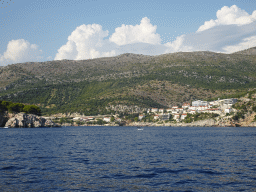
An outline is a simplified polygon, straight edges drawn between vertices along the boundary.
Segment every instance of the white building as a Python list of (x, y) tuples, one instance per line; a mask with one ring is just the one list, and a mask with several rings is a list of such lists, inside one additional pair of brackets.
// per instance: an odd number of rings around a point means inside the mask
[(152, 108), (151, 111), (153, 113), (157, 113), (158, 112), (158, 108)]
[(189, 110), (196, 110), (198, 108), (195, 106), (191, 106), (190, 105)]
[(229, 113), (233, 111), (232, 110), (231, 108), (226, 108), (225, 111), (225, 113)]
[(169, 108), (165, 110), (168, 112), (172, 112), (173, 110)]
[(142, 119), (146, 117), (144, 116), (146, 115), (143, 114), (139, 115), (139, 120), (143, 120)]
[(74, 116), (73, 121), (77, 121), (81, 119), (80, 117), (75, 117)]
[(207, 106), (208, 104), (208, 102), (206, 101), (196, 100), (198, 101), (192, 101), (192, 106)]
[(178, 113), (183, 113), (183, 108), (177, 108), (176, 111)]
[(178, 120), (180, 119), (180, 114), (176, 114), (178, 113), (174, 114), (173, 119)]
[(184, 103), (182, 106), (183, 109), (188, 109), (190, 106), (190, 104), (188, 103)]
[(196, 112), (196, 110), (190, 110), (189, 113), (191, 114), (195, 114)]
[(103, 121), (107, 122), (110, 122), (111, 118), (109, 117), (105, 117), (104, 116)]
[(184, 120), (187, 116), (187, 114), (182, 114), (181, 116), (181, 120)]

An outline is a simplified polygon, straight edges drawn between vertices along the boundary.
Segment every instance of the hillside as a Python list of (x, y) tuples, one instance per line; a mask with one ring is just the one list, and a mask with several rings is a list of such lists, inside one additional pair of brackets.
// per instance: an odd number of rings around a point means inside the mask
[(242, 51), (240, 51), (233, 54), (237, 54), (250, 55), (256, 55), (256, 47), (252, 47), (254, 48), (250, 48)]
[(167, 107), (198, 99), (208, 99), (222, 97), (233, 97), (245, 94), (248, 90), (256, 87), (256, 56), (252, 50), (246, 53), (240, 52), (232, 54), (226, 54), (210, 52), (183, 52), (154, 56), (150, 56), (131, 54), (124, 54), (114, 57), (75, 61), (68, 60), (41, 62), (32, 62), (10, 65), (0, 68), (0, 99), (29, 104), (35, 104), (41, 107), (43, 113), (74, 112), (79, 112), (88, 114), (107, 113), (111, 111), (106, 111), (105, 107), (111, 104), (117, 104), (136, 105), (144, 107)]

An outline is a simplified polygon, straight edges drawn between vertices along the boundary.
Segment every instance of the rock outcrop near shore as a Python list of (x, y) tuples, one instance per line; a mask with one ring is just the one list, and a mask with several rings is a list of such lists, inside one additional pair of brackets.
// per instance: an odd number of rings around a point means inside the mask
[(0, 127), (4, 127), (5, 124), (8, 119), (5, 114), (6, 113), (2, 114), (0, 112)]
[(42, 117), (35, 115), (23, 113), (20, 113), (16, 114), (10, 115), (10, 117), (8, 121), (6, 122), (5, 127), (14, 128), (20, 128), (43, 127), (57, 127), (60, 125), (55, 124), (52, 120), (48, 119), (46, 119)]

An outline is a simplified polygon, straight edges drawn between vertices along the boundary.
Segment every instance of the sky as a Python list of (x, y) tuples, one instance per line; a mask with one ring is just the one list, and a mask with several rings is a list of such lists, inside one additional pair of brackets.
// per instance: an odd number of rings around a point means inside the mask
[(131, 53), (149, 55), (157, 55), (176, 52), (209, 51), (225, 53), (231, 53), (250, 48), (256, 46), (256, 0), (217, 0), (213, 1), (197, 0), (120, 0), (8, 0), (0, 0), (0, 66), (26, 62), (60, 60), (66, 59), (71, 60), (81, 60), (114, 56), (126, 53)]

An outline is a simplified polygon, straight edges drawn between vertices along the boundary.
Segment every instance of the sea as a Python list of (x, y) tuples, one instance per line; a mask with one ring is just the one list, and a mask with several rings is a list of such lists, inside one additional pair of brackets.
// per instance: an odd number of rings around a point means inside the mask
[(94, 127), (32, 128), (0, 129), (0, 191), (97, 191), (101, 192), (108, 191), (227, 191), (256, 191), (256, 128), (206, 127), (144, 127), (139, 129), (135, 127)]

